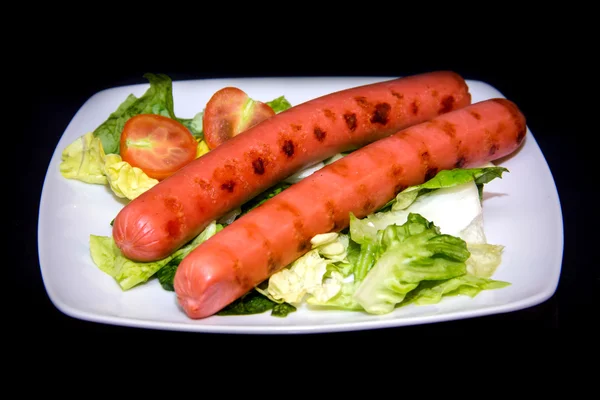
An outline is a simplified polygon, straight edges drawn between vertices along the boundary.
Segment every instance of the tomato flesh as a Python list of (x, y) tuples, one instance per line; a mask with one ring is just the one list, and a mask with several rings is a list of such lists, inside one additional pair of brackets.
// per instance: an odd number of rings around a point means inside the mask
[(120, 151), (122, 159), (135, 167), (139, 168), (150, 177), (158, 180), (162, 180), (173, 174), (182, 167), (196, 158), (197, 142), (189, 130), (182, 124), (170, 118), (153, 114), (140, 114), (131, 118), (125, 123), (120, 140)]
[(240, 89), (235, 87), (225, 87), (214, 93), (206, 105), (203, 117), (203, 121), (204, 139), (211, 150), (222, 144), (233, 137), (268, 118), (275, 115), (275, 111), (267, 104), (250, 98), (247, 93)]

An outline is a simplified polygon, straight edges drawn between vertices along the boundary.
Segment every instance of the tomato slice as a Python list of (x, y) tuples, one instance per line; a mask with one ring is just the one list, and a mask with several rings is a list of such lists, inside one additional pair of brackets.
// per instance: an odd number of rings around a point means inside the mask
[(205, 108), (203, 116), (203, 121), (204, 139), (211, 150), (240, 133), (270, 117), (275, 115), (275, 111), (267, 104), (250, 98), (247, 93), (240, 89), (235, 87), (226, 87), (215, 92), (209, 100)]
[(126, 121), (122, 132), (120, 142), (120, 152), (123, 160), (145, 172), (149, 177), (159, 180), (163, 180), (196, 158), (197, 143), (190, 131), (182, 124), (170, 118), (153, 114), (139, 114)]

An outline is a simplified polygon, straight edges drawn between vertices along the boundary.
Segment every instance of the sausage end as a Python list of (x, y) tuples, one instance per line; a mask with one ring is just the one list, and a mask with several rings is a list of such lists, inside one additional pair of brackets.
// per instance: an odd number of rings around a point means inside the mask
[(210, 260), (215, 254), (211, 251), (200, 253), (202, 245), (190, 253), (180, 264), (174, 277), (174, 287), (178, 303), (186, 314), (193, 319), (200, 319), (213, 315), (247, 291), (244, 286), (235, 280), (236, 272), (224, 267), (220, 263), (236, 265), (234, 261), (229, 259), (226, 254), (220, 254), (228, 260)]
[(170, 243), (168, 236), (157, 229), (144, 214), (137, 213), (126, 206), (117, 216), (113, 224), (112, 235), (115, 243), (125, 257), (132, 260), (142, 262), (150, 262), (168, 256), (170, 250), (168, 246)]

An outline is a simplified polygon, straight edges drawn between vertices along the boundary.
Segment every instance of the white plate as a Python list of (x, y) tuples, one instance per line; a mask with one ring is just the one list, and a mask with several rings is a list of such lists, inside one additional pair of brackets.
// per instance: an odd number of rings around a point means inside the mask
[[(302, 308), (284, 318), (271, 317), (269, 313), (247, 316), (214, 316), (200, 320), (189, 319), (178, 307), (174, 293), (163, 290), (156, 280), (123, 292), (112, 278), (98, 269), (91, 260), (88, 243), (90, 234), (110, 235), (110, 222), (124, 204), (115, 198), (107, 187), (64, 179), (59, 172), (60, 155), (63, 149), (81, 135), (92, 130), (105, 120), (131, 92), (140, 97), (148, 87), (147, 83), (108, 89), (93, 95), (77, 112), (61, 138), (51, 160), (43, 188), (39, 213), (38, 248), (42, 276), (49, 297), (55, 306), (65, 314), (78, 319), (117, 325), (169, 330), (232, 333), (317, 333), (395, 327), (474, 317), (513, 311), (536, 305), (552, 296), (558, 284), (563, 253), (563, 225), (560, 204), (554, 181), (545, 159), (532, 133), (528, 131), (524, 146), (515, 155), (499, 163), (511, 171), (486, 185), (484, 204), (485, 229), (489, 242), (506, 246), (502, 262), (493, 278), (512, 282), (511, 286), (497, 290), (485, 291), (474, 298), (462, 297), (447, 298), (437, 305), (403, 307), (388, 315), (378, 316), (346, 311), (312, 311)], [(256, 78), (173, 81), (175, 115), (187, 118), (202, 110), (212, 93), (225, 86), (236, 86), (244, 90), (253, 98), (265, 101), (284, 95), (293, 105), (333, 91), (392, 78)], [(483, 82), (468, 80), (473, 102), (503, 96), (497, 89)]]

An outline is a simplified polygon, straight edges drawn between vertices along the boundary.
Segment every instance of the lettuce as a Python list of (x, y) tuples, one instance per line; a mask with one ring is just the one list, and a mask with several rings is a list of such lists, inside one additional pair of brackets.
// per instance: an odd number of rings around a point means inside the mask
[(118, 197), (132, 200), (134, 199), (152, 187), (158, 184), (158, 180), (148, 177), (140, 168), (134, 167), (122, 160), (120, 156), (116, 154), (109, 154), (104, 156), (103, 169), (109, 185), (114, 194)]
[(402, 191), (387, 205), (379, 211), (366, 217), (360, 222), (351, 216), (350, 225), (351, 235), (354, 240), (362, 244), (368, 240), (373, 240), (376, 232), (392, 224), (403, 224), (410, 212), (417, 213), (429, 220), (433, 220), (440, 228), (443, 233), (460, 237), (470, 243), (487, 243), (483, 227), (483, 214), (481, 193), (483, 185), (496, 178), (500, 178), (507, 169), (500, 167), (483, 167), (481, 168), (444, 170), (439, 172), (435, 177), (420, 185), (412, 186)]
[(104, 154), (100, 139), (95, 137), (91, 133), (87, 133), (76, 140), (63, 151), (61, 163), (59, 167), (61, 175), (65, 178), (79, 180), (87, 183), (102, 184), (108, 184), (113, 192), (117, 197), (132, 200), (158, 183), (156, 179), (148, 177), (141, 169), (134, 167), (122, 160), (121, 156), (117, 154)]
[(450, 170), (443, 170), (437, 173), (435, 177), (422, 184), (409, 187), (399, 193), (392, 202), (392, 211), (405, 209), (409, 206), (421, 195), (437, 189), (455, 187), (470, 182), (474, 182), (477, 186), (481, 197), (483, 185), (496, 178), (501, 178), (503, 172), (507, 172), (507, 168), (491, 166), (491, 167), (464, 169), (458, 168)]
[(310, 306), (350, 310), (360, 310), (375, 314), (389, 313), (397, 307), (412, 304), (431, 304), (439, 302), (443, 297), (457, 295), (476, 296), (480, 291), (506, 287), (509, 283), (491, 279), (502, 258), (503, 246), (487, 243), (484, 232), (481, 186), (504, 173), (505, 168), (483, 167), (482, 168), (442, 172), (425, 184), (409, 188), (390, 203), (387, 208), (359, 220), (351, 213), (345, 264), (339, 263), (335, 266), (350, 266), (350, 273), (342, 274), (344, 278), (337, 293), (327, 299), (310, 296), (305, 300)]
[(121, 134), (126, 121), (133, 116), (140, 114), (156, 114), (176, 119), (174, 111), (172, 91), (172, 82), (170, 78), (163, 74), (156, 74), (148, 73), (143, 76), (149, 81), (150, 86), (144, 94), (139, 98), (131, 94), (119, 106), (116, 111), (110, 114), (107, 120), (102, 123), (93, 131), (93, 135), (101, 140), (104, 151), (107, 154), (119, 153), (119, 146)]
[(203, 139), (204, 135), (203, 134), (203, 120), (204, 110), (196, 114), (193, 118), (189, 119), (179, 118), (174, 118), (188, 128), (194, 137), (198, 140)]
[(479, 277), (469, 274), (465, 274), (460, 276), (445, 280), (438, 281), (434, 280), (420, 282), (418, 286), (413, 291), (409, 292), (401, 305), (403, 306), (411, 304), (422, 305), (436, 304), (440, 302), (444, 296), (450, 296), (465, 295), (473, 298), (483, 290), (489, 290), (502, 288), (511, 285), (507, 282)]
[(357, 288), (353, 296), (356, 301), (369, 313), (376, 314), (384, 314), (393, 311), (396, 305), (402, 302), (407, 294), (418, 286), (421, 281), (428, 280), (445, 280), (466, 274), (466, 266), (465, 262), (470, 256), (466, 243), (462, 239), (448, 235), (441, 234), (438, 227), (418, 214), (410, 213), (406, 223), (402, 225), (391, 225), (381, 231), (380, 238), (377, 244), (381, 249), (371, 270)]
[[(152, 262), (139, 262), (131, 260), (125, 257), (116, 245), (112, 236), (106, 236), (90, 235), (90, 251), (93, 262), (98, 268), (115, 279), (116, 281), (123, 290), (128, 290), (137, 285), (146, 282), (160, 270), (175, 259), (181, 260), (194, 249), (203, 242), (218, 232), (222, 227), (213, 221), (192, 241), (169, 256), (163, 259)], [(171, 283), (174, 276), (174, 270), (172, 276), (163, 279), (161, 283), (164, 287), (165, 283)]]
[(238, 315), (261, 314), (271, 309), (271, 315), (275, 317), (285, 317), (290, 313), (296, 311), (296, 307), (290, 304), (283, 302), (277, 302), (273, 301), (264, 295), (259, 291), (255, 290), (251, 290), (215, 314), (221, 316)]
[(360, 244), (375, 241), (377, 232), (390, 225), (396, 224), (400, 225), (406, 222), (409, 213), (417, 213), (429, 220), (433, 220), (443, 233), (459, 237), (470, 243), (486, 243), (483, 225), (483, 209), (480, 201), (477, 187), (474, 182), (468, 182), (455, 186), (442, 188), (425, 193), (420, 196), (406, 209), (383, 211), (372, 214), (360, 220), (351, 215), (350, 222), (350, 230), (352, 238)]
[(467, 243), (468, 250), (472, 254), (466, 262), (468, 273), (478, 277), (486, 278), (490, 278), (501, 263), (504, 246), (485, 243)]
[(344, 277), (344, 269), (331, 266), (338, 262), (343, 264), (346, 260), (348, 245), (348, 236), (336, 233), (328, 233), (316, 236), (311, 240), (312, 249), (296, 260), (286, 268), (272, 275), (269, 279), (266, 294), (276, 302), (286, 302), (293, 305), (297, 305), (305, 301), (307, 296), (311, 296), (322, 302), (326, 302), (341, 290)]
[[(95, 138), (92, 133), (86, 133), (63, 150), (61, 162), (59, 167), (61, 175), (65, 178), (79, 180), (87, 183), (102, 184), (108, 184), (112, 191), (117, 197), (132, 200), (158, 183), (157, 179), (151, 178), (139, 168), (133, 166), (123, 160), (119, 154), (105, 154), (99, 138)], [(210, 150), (203, 139), (197, 139), (198, 144), (196, 158), (205, 154)]]
[(321, 309), (336, 309), (350, 311), (364, 311), (364, 308), (354, 299), (354, 294), (359, 284), (354, 281), (345, 281), (342, 285), (338, 293), (325, 301), (316, 297), (308, 297), (306, 301), (308, 305)]
[(73, 179), (94, 184), (107, 184), (107, 179), (104, 173), (102, 156), (103, 157), (101, 142), (90, 132), (80, 137), (64, 149), (61, 155), (61, 162), (59, 166), (59, 170), (62, 176), (68, 179)]
[(291, 104), (289, 102), (284, 96), (280, 96), (280, 97), (274, 99), (266, 103), (268, 105), (277, 113), (279, 113), (288, 109), (291, 108)]

